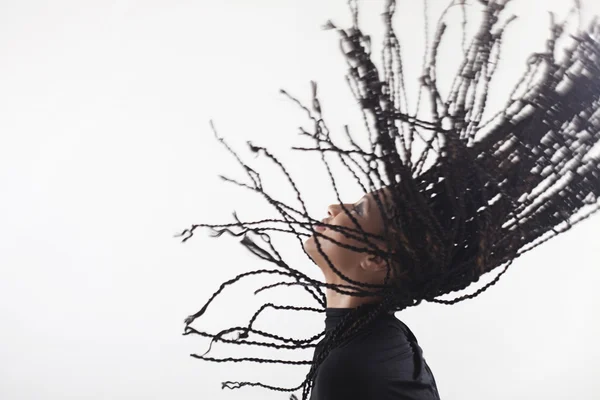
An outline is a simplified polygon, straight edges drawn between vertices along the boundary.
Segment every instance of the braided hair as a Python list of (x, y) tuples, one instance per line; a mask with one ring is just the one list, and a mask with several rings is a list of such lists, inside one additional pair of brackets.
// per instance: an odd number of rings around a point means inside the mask
[[(251, 152), (267, 157), (286, 177), (297, 198), (299, 206), (286, 205), (264, 191), (260, 174), (242, 161), (211, 124), (215, 136), (238, 161), (251, 183), (244, 183), (221, 175), (222, 179), (259, 194), (278, 211), (281, 218), (242, 222), (233, 212), (235, 222), (224, 224), (195, 224), (177, 235), (186, 243), (200, 226), (212, 229), (214, 238), (226, 233), (242, 238), (240, 243), (259, 258), (272, 264), (272, 268), (245, 272), (222, 284), (200, 310), (186, 319), (184, 335), (195, 334), (221, 342), (286, 349), (314, 348), (319, 341), (324, 344), (311, 362), (249, 358), (214, 359), (200, 354), (193, 357), (215, 362), (251, 362), (311, 365), (305, 378), (297, 387), (283, 388), (256, 382), (223, 382), (223, 388), (260, 387), (283, 392), (302, 390), (302, 400), (309, 396), (318, 367), (331, 351), (342, 344), (382, 313), (402, 310), (425, 301), (449, 305), (475, 297), (496, 283), (515, 259), (592, 215), (600, 206), (600, 158), (597, 153), (600, 136), (600, 25), (596, 21), (572, 34), (566, 31), (567, 20), (580, 11), (578, 2), (564, 22), (553, 21), (545, 50), (530, 55), (525, 73), (516, 83), (505, 106), (484, 121), (490, 84), (495, 74), (506, 29), (515, 18), (505, 16), (508, 0), (479, 0), (476, 4), (484, 13), (477, 31), (469, 44), (465, 35), (459, 68), (446, 97), (441, 94), (437, 81), (437, 56), (447, 28), (442, 16), (424, 58), (415, 111), (409, 112), (399, 42), (392, 25), (396, 1), (388, 0), (383, 18), (385, 26), (382, 70), (372, 61), (370, 38), (359, 29), (357, 1), (349, 0), (354, 24), (345, 30), (328, 21), (325, 28), (337, 31), (348, 66), (347, 82), (360, 109), (370, 148), (360, 147), (346, 126), (347, 147), (333, 139), (323, 118), (316, 82), (312, 82), (312, 104), (307, 106), (285, 91), (281, 92), (305, 111), (312, 124), (312, 131), (301, 129), (301, 134), (315, 142), (314, 147), (292, 147), (297, 151), (318, 152), (331, 180), (338, 202), (357, 228), (330, 225), (311, 218), (298, 188), (281, 161), (266, 148), (248, 142)], [(230, 328), (214, 334), (200, 331), (190, 326), (227, 287), (249, 276), (268, 275), (280, 277), (281, 281), (258, 289), (255, 293), (281, 286), (301, 286), (320, 307), (300, 307), (268, 303), (259, 308), (246, 326)], [(352, 309), (333, 330), (302, 339), (280, 336), (252, 328), (256, 319), (266, 308), (322, 313), (326, 306), (324, 287), (342, 294), (363, 297), (377, 296), (382, 300), (373, 307)], [(326, 154), (336, 157), (365, 192), (378, 188), (389, 189), (372, 193), (383, 218), (383, 236), (365, 232), (341, 200)], [(292, 234), (302, 243), (302, 237), (314, 236), (318, 250), (334, 272), (349, 284), (331, 284), (315, 280), (288, 265), (272, 243), (269, 232)], [(384, 284), (359, 283), (344, 275), (323, 252), (319, 240), (328, 240), (353, 251), (381, 256), (388, 265)], [(490, 282), (473, 293), (446, 300), (439, 297), (466, 288), (492, 270), (501, 271)], [(313, 229), (321, 225), (364, 243), (365, 249), (338, 242)], [(386, 251), (375, 245), (373, 239), (385, 239)], [(457, 4), (464, 11), (465, 1), (453, 1), (444, 13)], [(271, 342), (249, 340), (251, 334)], [(223, 337), (237, 331), (237, 340)]]

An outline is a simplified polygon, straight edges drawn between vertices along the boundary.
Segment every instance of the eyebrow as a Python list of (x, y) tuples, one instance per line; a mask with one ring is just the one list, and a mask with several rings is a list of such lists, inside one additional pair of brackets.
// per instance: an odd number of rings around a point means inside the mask
[(365, 195), (359, 199), (358, 203), (361, 203), (363, 200), (366, 204), (365, 210), (364, 208), (365, 213), (369, 212), (370, 208), (371, 208), (371, 204), (370, 197), (369, 197), (366, 195)]
[[(368, 206), (367, 205), (368, 210), (372, 209), (376, 205), (374, 197), (376, 196), (372, 191), (371, 196), (364, 195), (361, 199), (361, 200), (366, 197), (367, 198)], [(380, 196), (379, 198), (382, 203), (383, 210), (385, 210), (385, 208), (386, 210), (384, 198), (385, 200), (385, 195), (382, 193), (377, 194)]]

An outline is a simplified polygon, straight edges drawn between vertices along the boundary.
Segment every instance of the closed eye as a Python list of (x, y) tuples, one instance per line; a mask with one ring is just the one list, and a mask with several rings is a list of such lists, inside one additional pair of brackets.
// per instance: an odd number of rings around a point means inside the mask
[(362, 210), (364, 202), (362, 202), (357, 206), (353, 205), (351, 211), (357, 213), (358, 215), (362, 215)]

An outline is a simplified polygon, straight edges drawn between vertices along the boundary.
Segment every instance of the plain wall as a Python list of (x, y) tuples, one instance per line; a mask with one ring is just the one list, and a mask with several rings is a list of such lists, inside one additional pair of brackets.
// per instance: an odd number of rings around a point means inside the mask
[[(309, 127), (304, 113), (277, 92), (282, 87), (306, 101), (310, 99), (310, 79), (318, 81), (323, 109), (330, 128), (339, 136), (346, 122), (361, 132), (358, 110), (343, 79), (347, 69), (334, 31), (320, 30), (329, 18), (347, 28), (351, 20), (345, 0), (217, 0), (55, 1), (0, 1), (0, 399), (287, 399), (290, 395), (253, 388), (220, 390), (220, 381), (258, 381), (277, 386), (294, 387), (304, 379), (309, 367), (254, 364), (217, 364), (192, 359), (188, 354), (205, 352), (207, 340), (182, 334), (184, 317), (198, 310), (222, 282), (246, 270), (267, 267), (229, 236), (213, 239), (202, 229), (185, 245), (172, 235), (198, 222), (231, 222), (234, 208), (245, 221), (276, 213), (257, 195), (219, 181), (218, 173), (246, 181), (243, 170), (215, 139), (209, 127), (209, 120), (250, 165), (263, 172), (266, 189), (277, 198), (293, 203), (294, 194), (270, 162), (249, 153), (246, 140), (271, 148), (291, 170), (314, 218), (322, 218), (336, 198), (319, 156), (290, 153), (289, 147), (301, 144), (297, 126)], [(415, 332), (434, 373), (443, 400), (560, 399), (594, 400), (600, 398), (599, 248), (600, 218), (599, 214), (517, 260), (498, 284), (477, 298), (452, 307), (426, 304), (396, 314)], [(530, 52), (543, 50), (549, 20), (545, 9), (565, 11), (571, 2), (514, 0), (514, 10), (521, 15), (507, 35), (493, 104), (502, 104)], [(265, 278), (245, 281), (223, 293), (194, 327), (211, 332), (245, 323), (263, 302), (317, 306), (301, 289), (277, 289), (254, 296), (252, 290), (274, 281)], [(422, 58), (422, 3), (402, 1), (398, 6), (397, 24), (412, 92)], [(272, 311), (257, 321), (257, 328), (309, 337), (323, 329), (323, 316)], [(361, 27), (374, 34), (375, 60), (379, 61), (383, 1), (361, 1)], [(288, 263), (317, 279), (322, 275), (293, 240), (280, 242)], [(220, 344), (213, 346), (212, 356), (284, 356), (261, 350)], [(344, 201), (353, 202), (361, 196), (360, 189), (347, 178), (340, 183)], [(431, 18), (435, 18), (447, 1), (429, 1)], [(310, 359), (311, 351), (286, 353), (286, 359)], [(600, 7), (588, 0), (584, 17), (599, 13)], [(454, 11), (450, 17), (455, 25), (461, 16)], [(444, 62), (455, 61), (450, 50)]]

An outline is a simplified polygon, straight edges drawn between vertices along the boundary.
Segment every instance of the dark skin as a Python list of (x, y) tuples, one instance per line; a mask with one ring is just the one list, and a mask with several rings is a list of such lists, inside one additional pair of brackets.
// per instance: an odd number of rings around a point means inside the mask
[[(318, 238), (322, 250), (328, 257), (338, 271), (351, 279), (362, 283), (383, 285), (387, 272), (387, 263), (385, 259), (376, 255), (359, 252), (339, 246), (323, 237)], [(383, 236), (384, 227), (382, 216), (373, 192), (369, 192), (355, 203), (344, 203), (345, 207), (359, 223), (363, 231), (377, 235)], [(323, 256), (319, 253), (315, 241), (315, 236), (312, 236), (304, 242), (304, 248), (324, 274), (326, 283), (342, 285), (350, 284), (333, 271)], [(331, 289), (326, 289), (327, 307), (342, 308), (355, 308), (362, 304), (381, 300), (376, 297), (357, 297), (345, 294), (341, 294)], [(330, 225), (341, 226), (351, 229), (358, 229), (347, 213), (342, 208), (338, 203), (328, 206), (328, 217), (321, 222)], [(366, 244), (361, 241), (346, 237), (342, 232), (320, 227), (317, 231), (321, 234), (343, 244), (359, 248), (369, 248)], [(382, 251), (387, 251), (385, 240), (369, 237), (369, 241)], [(379, 200), (385, 205), (386, 198), (379, 192)]]

